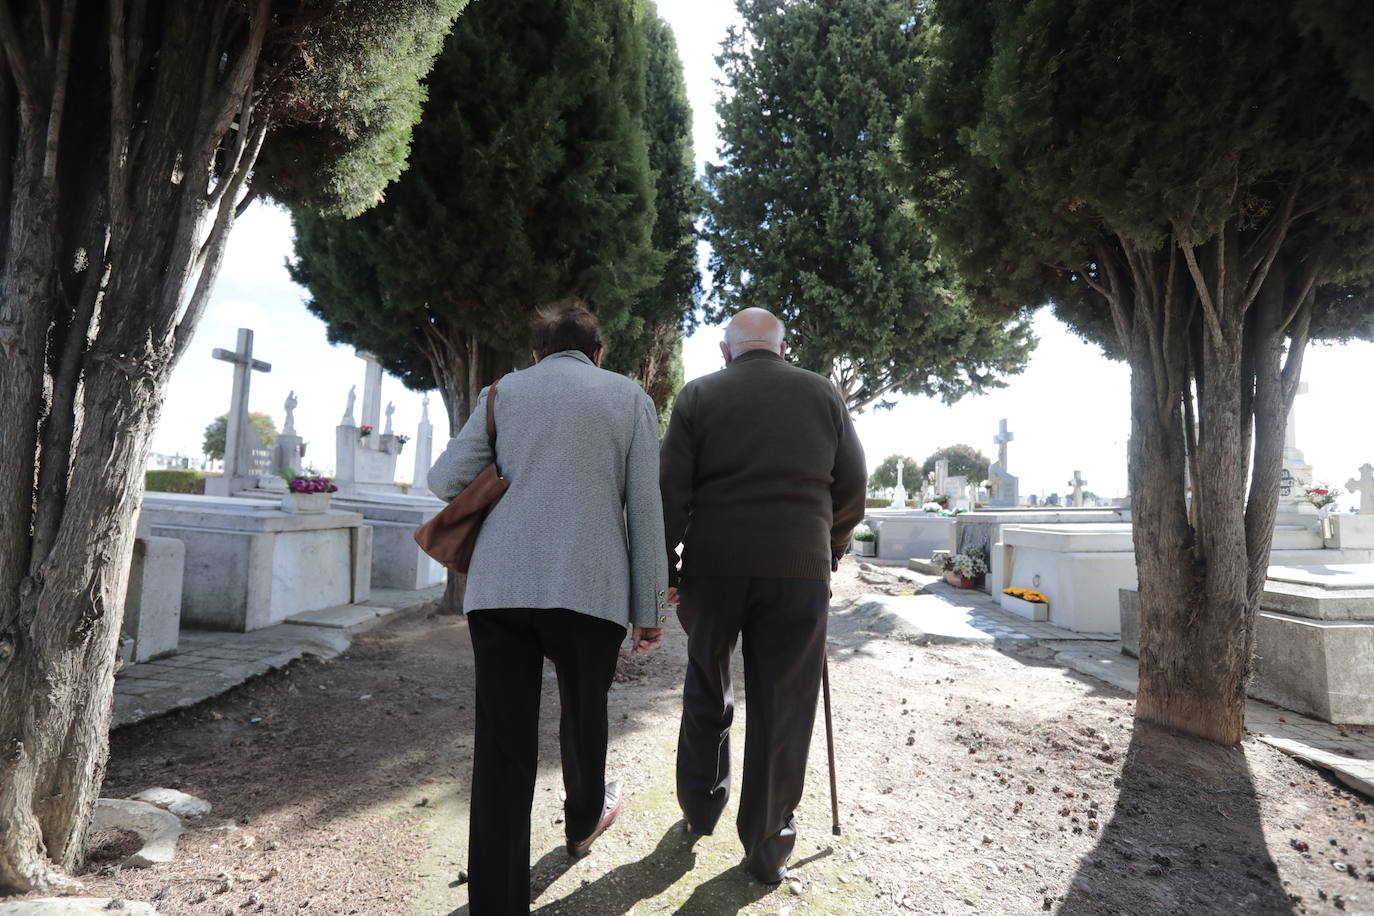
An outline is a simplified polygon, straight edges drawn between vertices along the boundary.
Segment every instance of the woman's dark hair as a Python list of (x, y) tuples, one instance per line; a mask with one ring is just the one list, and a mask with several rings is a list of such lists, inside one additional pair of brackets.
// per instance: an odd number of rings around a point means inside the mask
[(594, 360), (603, 345), (597, 320), (580, 298), (573, 296), (553, 303), (539, 309), (530, 323), (532, 349), (538, 359), (542, 359), (552, 354), (568, 350), (578, 350)]

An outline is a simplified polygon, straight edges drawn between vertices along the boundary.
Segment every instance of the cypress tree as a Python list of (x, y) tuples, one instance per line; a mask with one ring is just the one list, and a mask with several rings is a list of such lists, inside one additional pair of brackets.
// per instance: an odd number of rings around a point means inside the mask
[(875, 402), (892, 392), (938, 395), (948, 402), (1003, 384), (998, 377), (1023, 370), (1033, 338), (1025, 321), (982, 316), (934, 256), (931, 237), (888, 175), (898, 118), (920, 75), (913, 4), (892, 0), (738, 0), (744, 28), (731, 31), (719, 59), (731, 90), (720, 100), (721, 165), (707, 167), (707, 238), (712, 245), (713, 319), (750, 305), (770, 309), (788, 324), (793, 356), (805, 367), (834, 377), (852, 410)]

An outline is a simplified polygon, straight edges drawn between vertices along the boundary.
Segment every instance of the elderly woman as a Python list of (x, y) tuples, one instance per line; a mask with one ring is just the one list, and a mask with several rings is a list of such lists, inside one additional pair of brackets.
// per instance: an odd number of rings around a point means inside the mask
[(495, 384), (495, 455), (488, 442), (484, 420), (491, 389), (484, 390), (469, 420), (429, 471), (429, 487), (439, 496), (451, 500), (493, 460), (511, 485), (485, 521), (475, 546), (464, 601), (476, 669), (476, 725), (469, 850), (469, 898), (473, 916), (529, 912), (530, 810), (535, 783), (543, 660), (555, 663), (561, 703), (560, 733), (568, 853), (580, 857), (620, 813), (619, 784), (605, 782), (607, 695), (627, 626), (632, 627), (632, 655), (661, 645), (667, 574), (659, 485), (658, 420), (652, 401), (633, 380), (599, 368), (604, 349), (595, 317), (574, 299), (541, 310), (531, 324), (534, 365), (507, 375)]

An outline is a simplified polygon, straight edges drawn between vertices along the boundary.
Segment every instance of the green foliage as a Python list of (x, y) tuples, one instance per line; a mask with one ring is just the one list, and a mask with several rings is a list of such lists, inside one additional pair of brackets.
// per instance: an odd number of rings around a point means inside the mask
[(914, 459), (906, 456), (890, 455), (881, 463), (870, 477), (868, 483), (870, 491), (896, 487), (897, 483), (897, 468), (899, 460), (902, 465), (903, 487), (908, 493), (919, 492), (925, 479)]
[[(870, 509), (877, 508), (889, 508), (891, 504), (890, 498), (876, 497), (867, 497), (865, 500), (865, 507)], [(915, 502), (911, 500), (907, 500), (905, 505), (909, 508), (917, 507)]]
[(935, 472), (936, 461), (948, 460), (948, 475), (953, 476), (964, 476), (971, 481), (978, 482), (987, 478), (991, 460), (974, 447), (964, 444), (958, 444), (938, 449), (926, 458), (920, 471), (925, 475)]
[(205, 490), (205, 474), (201, 471), (177, 469), (145, 471), (145, 491), (164, 492), (204, 495)]
[[(202, 450), (207, 457), (218, 460), (223, 459), (225, 454), (227, 430), (227, 415), (220, 415), (207, 425), (204, 433)], [(273, 420), (269, 415), (251, 411), (248, 415), (248, 423), (258, 431), (264, 447), (271, 448), (276, 444), (278, 434)]]
[(787, 323), (793, 356), (803, 367), (835, 376), (852, 410), (873, 402), (892, 391), (941, 396), (946, 402), (1002, 385), (997, 376), (1021, 372), (1034, 341), (1026, 321), (982, 316), (932, 251), (930, 234), (888, 176), (898, 116), (917, 85), (920, 69), (917, 22), (911, 3), (895, 0), (739, 0), (744, 29), (732, 30), (720, 58), (730, 89), (719, 102), (723, 164), (709, 167), (706, 236), (713, 247), (714, 319), (749, 305), (770, 309)]
[(291, 37), (292, 59), (274, 81), (268, 103), (275, 126), (256, 164), (255, 187), (285, 202), (357, 214), (380, 200), (379, 192), (405, 169), (412, 129), (420, 117), (426, 94), (424, 80), (452, 23), (469, 0), (304, 0), (294, 12), (303, 26)]
[[(1312, 337), (1334, 339), (1372, 336), (1367, 286), (1374, 267), (1373, 119), (1366, 101), (1374, 91), (1369, 48), (1374, 26), (1359, 33), (1348, 28), (1372, 20), (1365, 4), (1261, 0), (1238, 7), (1218, 0), (1166, 7), (1159, 3), (1116, 4), (1105, 0), (1062, 0), (1032, 4), (946, 0), (935, 7), (935, 23), (925, 31), (926, 78), (911, 102), (901, 136), (904, 177), (914, 209), (936, 230), (941, 251), (980, 300), (1009, 309), (1047, 301), (1079, 332), (1118, 356), (1125, 354), (1106, 302), (1092, 287), (1107, 283), (1105, 253), (1119, 241), (1145, 252), (1201, 247), (1230, 232), (1240, 251), (1253, 252), (1292, 189), (1300, 219), (1281, 240), (1292, 267), (1318, 265)], [(1123, 282), (1145, 282), (1139, 265), (1125, 266)], [(1348, 83), (1337, 60), (1353, 75)]]
[(641, 17), (646, 47), (644, 129), (648, 145), (648, 162), (654, 178), (655, 220), (651, 236), (654, 249), (666, 257), (658, 281), (639, 295), (633, 307), (631, 320), (606, 354), (604, 367), (638, 377), (664, 417), (671, 397), (681, 387), (681, 331), (690, 330), (702, 288), (697, 259), (695, 222), (701, 211), (701, 192), (696, 182), (692, 140), (692, 118), (675, 37), (650, 2)]
[(351, 221), (301, 208), (292, 211), (298, 238), (292, 276), (311, 291), (310, 310), (328, 323), (330, 340), (366, 348), (413, 390), (441, 387), (452, 395), (465, 383), (477, 344), (521, 361), (528, 349), (526, 321), (534, 308), (574, 293), (588, 299), (613, 350), (631, 329), (631, 311), (642, 291), (658, 280), (664, 257), (652, 246), (653, 188), (643, 127), (645, 47), (633, 0), (570, 4), (552, 0), (473, 4), (451, 32), (428, 80), (429, 102), (415, 131), (409, 170), (387, 192), (386, 201)]

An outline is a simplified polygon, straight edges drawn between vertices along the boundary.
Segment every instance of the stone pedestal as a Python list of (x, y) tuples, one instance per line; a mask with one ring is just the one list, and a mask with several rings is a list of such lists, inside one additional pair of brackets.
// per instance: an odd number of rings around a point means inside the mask
[[(1353, 564), (1297, 567), (1271, 566), (1256, 624), (1254, 674), (1249, 687), (1250, 695), (1294, 711), (1342, 724), (1374, 725), (1374, 564)], [(1133, 588), (1120, 591), (1122, 652), (1139, 657), (1140, 607), (1138, 594)]]
[(903, 566), (912, 558), (929, 558), (937, 550), (954, 551), (955, 517), (908, 510), (874, 510), (865, 517), (865, 524), (877, 534), (876, 559), (900, 562)]
[(165, 537), (139, 537), (135, 541), (130, 570), (122, 629), (134, 639), (133, 662), (143, 662), (176, 653), (180, 625), (185, 549), (181, 541)]
[(1330, 516), (1327, 523), (1329, 534), (1325, 539), (1325, 547), (1344, 550), (1374, 550), (1374, 515), (1339, 514)]
[(336, 494), (331, 504), (336, 508), (361, 514), (373, 532), (372, 583), (378, 587), (414, 590), (446, 582), (446, 570), (421, 551), (414, 539), (415, 529), (435, 515), (445, 505), (435, 497), (403, 496), (371, 497), (366, 495), (342, 496)]
[(190, 627), (244, 631), (270, 626), (303, 612), (365, 601), (370, 593), (373, 533), (359, 513), (334, 511), (313, 515), (297, 515), (280, 511), (280, 501), (238, 498), (226, 499), (151, 492), (144, 497), (143, 516), (156, 535), (176, 538), (185, 544), (185, 572), (182, 593), (182, 622)]
[(1251, 695), (1306, 714), (1341, 724), (1374, 725), (1374, 564), (1355, 564), (1299, 567), (1271, 567), (1256, 627), (1255, 674), (1250, 687)]
[[(1046, 525), (1008, 525), (1002, 529), (1002, 542), (993, 548), (1000, 580), (993, 587), (993, 595), (1000, 600), (1002, 588), (1014, 587), (1038, 590), (1049, 599), (1049, 623), (1077, 632), (1112, 633), (1119, 632), (1119, 589), (1135, 585), (1136, 573), (1131, 524)], [(1016, 606), (1003, 608), (1017, 614)]]
[(1129, 510), (1099, 509), (1077, 509), (1046, 507), (1023, 507), (1017, 508), (980, 509), (957, 516), (956, 548), (960, 551), (967, 551), (972, 548), (982, 548), (989, 557), (990, 575), (985, 579), (986, 588), (995, 595), (1009, 585), (996, 567), (997, 553), (993, 546), (1001, 543), (1003, 527), (1007, 525), (1048, 524), (1100, 524), (1130, 521)]

